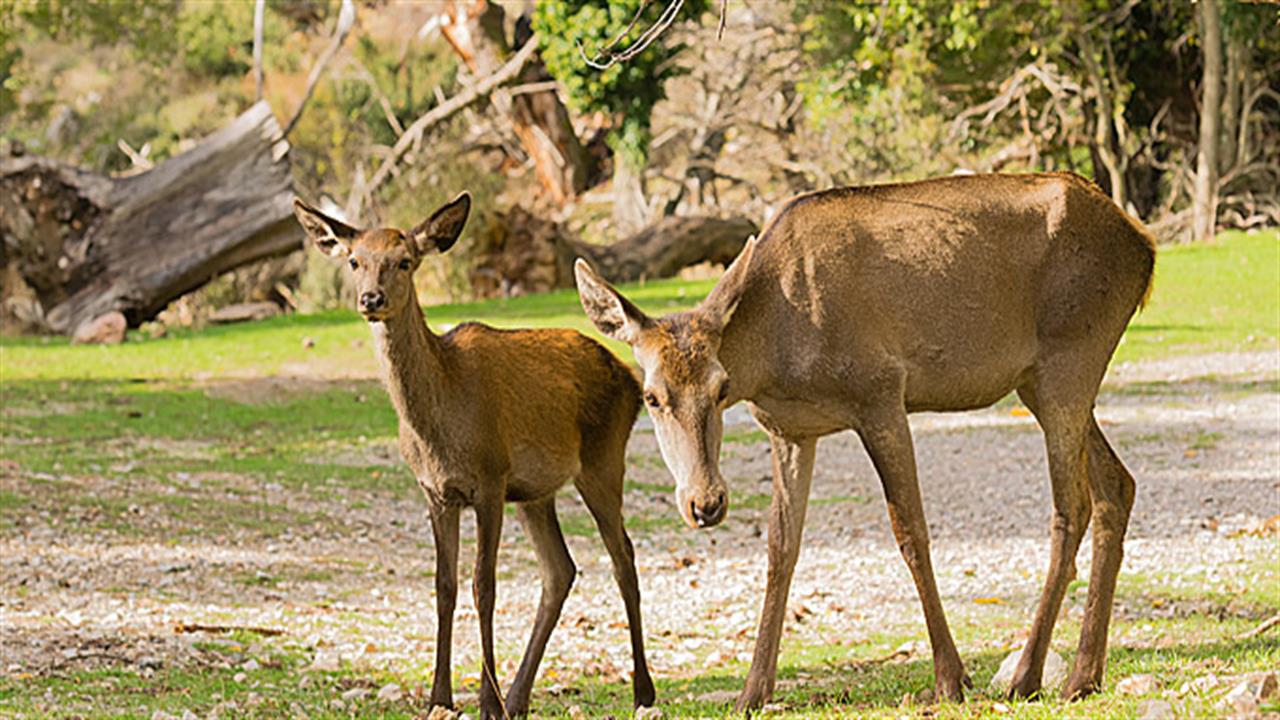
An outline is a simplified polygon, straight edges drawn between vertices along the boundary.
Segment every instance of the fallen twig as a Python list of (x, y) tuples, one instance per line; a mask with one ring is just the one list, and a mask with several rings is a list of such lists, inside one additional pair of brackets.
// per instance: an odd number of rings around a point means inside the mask
[(1237, 636), (1237, 640), (1247, 640), (1258, 636), (1266, 632), (1272, 628), (1280, 624), (1280, 614), (1276, 614), (1269, 618), (1253, 629)]
[(210, 625), (195, 623), (181, 623), (175, 626), (175, 634), (203, 632), (214, 633), (227, 633), (240, 631), (254, 633), (262, 636), (270, 637), (283, 635), (287, 632), (281, 629), (250, 626), (226, 625)]

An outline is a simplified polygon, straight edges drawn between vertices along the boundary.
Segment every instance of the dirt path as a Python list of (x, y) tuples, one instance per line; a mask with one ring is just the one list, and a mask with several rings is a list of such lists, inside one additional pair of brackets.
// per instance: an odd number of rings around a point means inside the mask
[[(426, 677), (434, 656), (433, 563), (424, 507), (411, 496), (353, 492), (320, 498), (277, 485), (260, 489), (264, 503), (329, 518), (264, 539), (231, 535), (193, 540), (168, 533), (162, 521), (142, 536), (79, 533), (73, 509), (55, 509), (4, 529), (0, 541), (0, 672), (11, 675), (120, 664), (151, 668), (192, 663), (226, 663), (225, 655), (208, 651), (208, 633), (175, 633), (181, 623), (278, 628), (286, 634), (261, 641), (306, 654), (321, 668), (347, 664)], [(1138, 481), (1138, 496), (1126, 549), (1120, 613), (1127, 617), (1178, 611), (1176, 604), (1135, 602), (1150, 590), (1175, 597), (1179, 583), (1210, 582), (1229, 594), (1247, 589), (1260, 564), (1280, 564), (1277, 542), (1248, 532), (1280, 512), (1280, 353), (1209, 355), (1118, 367), (1098, 403), (1097, 417)], [(941, 594), (964, 653), (1014, 646), (1025, 630), (1047, 561), (1049, 494), (1041, 437), (1032, 419), (1017, 405), (1005, 404), (980, 412), (912, 418)], [(764, 515), (770, 490), (767, 442), (741, 421), (741, 408), (733, 411), (724, 455), (735, 504), (725, 525), (710, 532), (690, 532), (677, 522), (652, 432), (641, 426), (632, 441), (627, 503), (641, 569), (646, 629), (655, 675), (688, 675), (749, 656), (765, 573)], [(892, 650), (890, 637), (924, 638), (923, 623), (907, 571), (892, 542), (875, 473), (855, 437), (845, 434), (822, 440), (804, 548), (795, 580), (784, 653), (836, 644), (865, 656)], [(550, 688), (584, 674), (624, 678), (630, 666), (621, 608), (602, 544), (583, 527), (568, 540), (581, 574), (548, 649), (540, 687)], [(505, 527), (497, 622), (502, 674), (513, 674), (539, 594), (531, 551), (514, 520)], [(476, 681), (478, 635), (469, 591), (459, 596), (455, 659), (464, 690)], [(566, 494), (560, 507), (567, 526), (586, 517), (575, 497)], [(1080, 616), (1084, 591), (1069, 595), (1067, 618)], [(1257, 608), (1225, 601), (1220, 611), (1251, 616)], [(1118, 637), (1117, 644), (1159, 642), (1158, 638)], [(1081, 577), (1088, 577), (1088, 540), (1080, 557)], [(371, 455), (390, 462), (389, 440)]]

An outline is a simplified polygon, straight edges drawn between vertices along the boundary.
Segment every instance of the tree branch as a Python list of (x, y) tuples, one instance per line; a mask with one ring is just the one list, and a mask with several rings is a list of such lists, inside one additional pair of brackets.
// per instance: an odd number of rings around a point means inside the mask
[(436, 106), (413, 122), (398, 139), (388, 156), (366, 185), (364, 193), (366, 198), (375, 193), (391, 175), (400, 159), (423, 135), (426, 130), (491, 92), (496, 88), (516, 77), (537, 50), (537, 36), (533, 35), (520, 50), (497, 71), (469, 88)]
[[(673, 23), (685, 0), (675, 0), (666, 7), (659, 19), (628, 48), (619, 53), (612, 52), (612, 48), (627, 34), (637, 21), (647, 6), (647, 2), (643, 3), (624, 32), (609, 45), (597, 51), (593, 59), (587, 56), (581, 42), (577, 42), (577, 48), (582, 59), (589, 67), (603, 71), (620, 62), (626, 62), (642, 52)], [(602, 54), (606, 56), (602, 62), (599, 58)]]
[(339, 50), (354, 23), (356, 11), (352, 0), (343, 0), (332, 39), (312, 69), (308, 79), (308, 83), (303, 97), (283, 131), (283, 137), (287, 138), (296, 125), (312, 95), (325, 68)]

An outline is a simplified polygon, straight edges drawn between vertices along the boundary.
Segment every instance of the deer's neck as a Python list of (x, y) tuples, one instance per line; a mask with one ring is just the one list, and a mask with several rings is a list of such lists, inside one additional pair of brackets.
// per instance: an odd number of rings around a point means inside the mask
[(443, 344), (440, 338), (429, 330), (415, 293), (406, 310), (383, 322), (372, 324), (372, 328), (387, 390), (400, 418), (401, 423), (410, 425), (421, 435), (431, 435), (431, 428), (438, 426), (435, 420), (441, 409), (447, 389), (448, 377), (446, 373)]

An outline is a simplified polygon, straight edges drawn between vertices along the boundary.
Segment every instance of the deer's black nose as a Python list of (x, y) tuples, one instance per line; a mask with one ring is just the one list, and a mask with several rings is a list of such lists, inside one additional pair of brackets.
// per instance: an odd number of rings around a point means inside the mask
[(691, 504), (691, 514), (699, 527), (710, 527), (719, 523), (724, 517), (727, 506), (727, 497), (721, 494), (705, 504), (701, 505), (695, 502)]
[(359, 298), (359, 303), (360, 309), (364, 312), (373, 312), (382, 308), (386, 303), (386, 299), (385, 294), (380, 290), (375, 291), (370, 291), (362, 293)]

